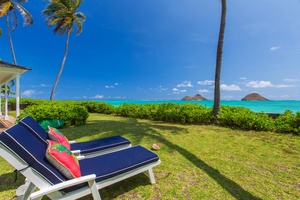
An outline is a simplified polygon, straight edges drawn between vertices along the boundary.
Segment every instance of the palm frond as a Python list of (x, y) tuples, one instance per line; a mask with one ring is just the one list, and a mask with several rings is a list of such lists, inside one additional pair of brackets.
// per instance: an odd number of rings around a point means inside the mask
[(76, 25), (77, 29), (77, 35), (79, 35), (82, 31), (82, 24), (85, 20), (86, 18), (83, 13), (78, 12), (77, 14), (76, 11), (79, 7), (83, 1), (84, 0), (49, 0), (50, 3), (48, 4), (42, 12), (42, 15), (46, 17), (46, 21), (48, 24), (48, 26), (55, 26), (54, 31), (53, 29), (54, 34), (58, 33), (59, 35), (63, 35), (67, 33), (71, 34), (74, 30), (74, 26)]
[(15, 0), (19, 3), (25, 3), (29, 1), (26, 0)]
[(7, 14), (12, 4), (10, 1), (6, 1), (8, 2), (1, 2), (0, 5), (0, 17), (2, 17)]
[(15, 31), (18, 25), (18, 21), (16, 12), (15, 10), (11, 10), (9, 13), (10, 24), (11, 30), (11, 31)]
[(19, 4), (16, 5), (16, 6), (19, 11), (20, 12), (22, 17), (23, 17), (24, 22), (23, 26), (27, 26), (33, 24), (33, 18), (31, 14), (23, 7)]

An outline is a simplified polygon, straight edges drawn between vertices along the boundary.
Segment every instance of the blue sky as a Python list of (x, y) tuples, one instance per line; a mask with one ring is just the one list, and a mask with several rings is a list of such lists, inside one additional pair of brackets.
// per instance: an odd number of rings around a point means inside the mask
[[(85, 0), (78, 11), (83, 12), (87, 18), (83, 25), (83, 33), (77, 37), (75, 32), (70, 39), (69, 51), (64, 70), (57, 87), (54, 99), (101, 99), (105, 100), (122, 99), (137, 100), (173, 100), (182, 99), (185, 95), (193, 96), (198, 93), (209, 99), (213, 99), (216, 50), (219, 28), (221, 5), (220, 0), (189, 0), (185, 1), (175, 0), (154, 1), (146, 0), (96, 0), (91, 1)], [(268, 99), (277, 100), (300, 100), (300, 0), (227, 0), (227, 23), (225, 37), (221, 78), (221, 100), (238, 100), (250, 93), (257, 92)], [(52, 87), (56, 78), (64, 54), (65, 36), (54, 35), (51, 28), (47, 27), (41, 14), (47, 2), (30, 0), (23, 6), (34, 16), (34, 24), (27, 27), (22, 27), (23, 20), (19, 15), (19, 26), (12, 34), (18, 64), (33, 69), (21, 76), (21, 89), (22, 97), (49, 99)], [(0, 38), (0, 57), (3, 61), (12, 62), (5, 24), (5, 18), (0, 18), (0, 26), (3, 30), (3, 34)]]

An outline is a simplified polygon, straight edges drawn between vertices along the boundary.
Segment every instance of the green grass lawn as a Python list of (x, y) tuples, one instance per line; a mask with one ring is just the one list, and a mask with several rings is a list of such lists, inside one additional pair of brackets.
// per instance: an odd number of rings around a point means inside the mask
[[(144, 173), (100, 190), (101, 195), (103, 199), (217, 199), (300, 199), (300, 136), (279, 134), (268, 132), (242, 131), (214, 126), (184, 125), (173, 124), (96, 114), (90, 114), (86, 126), (74, 127), (60, 130), (71, 140), (86, 141), (116, 135), (121, 135), (131, 140), (133, 145), (141, 145), (150, 149), (153, 143), (160, 144), (161, 150), (156, 152), (162, 161), (160, 165), (154, 168), (154, 172), (157, 184), (151, 185), (148, 178)], [(23, 183), (24, 179), (21, 174), (15, 184), (14, 179), (13, 168), (4, 160), (0, 157), (0, 199), (13, 199), (15, 195), (15, 189)], [(90, 195), (82, 199), (91, 199)]]

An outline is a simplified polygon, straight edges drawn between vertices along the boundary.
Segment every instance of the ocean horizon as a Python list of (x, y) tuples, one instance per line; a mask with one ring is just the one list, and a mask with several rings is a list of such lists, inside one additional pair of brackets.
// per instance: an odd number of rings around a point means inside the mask
[[(271, 113), (280, 114), (287, 110), (289, 110), (293, 112), (293, 113), (300, 112), (300, 101), (298, 100), (276, 100), (258, 101), (252, 100), (252, 101), (230, 100), (221, 100), (220, 103), (222, 105), (232, 106), (236, 106), (248, 108), (252, 111), (254, 112), (258, 112)], [(140, 105), (151, 104), (161, 104), (166, 103), (185, 104), (189, 103), (191, 104), (195, 104), (202, 105), (209, 108), (213, 106), (213, 100), (97, 100), (100, 102), (105, 102), (111, 105), (115, 106), (119, 106), (122, 104), (136, 104)]]

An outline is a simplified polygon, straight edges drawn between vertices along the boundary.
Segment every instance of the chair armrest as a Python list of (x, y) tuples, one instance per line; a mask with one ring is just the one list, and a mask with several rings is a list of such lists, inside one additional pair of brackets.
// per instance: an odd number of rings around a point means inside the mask
[(76, 156), (76, 157), (78, 160), (82, 160), (86, 158), (85, 156), (81, 155), (80, 156)]
[(66, 188), (83, 183), (95, 180), (96, 176), (95, 174), (90, 174), (92, 175), (88, 175), (74, 179), (69, 180), (55, 185), (51, 186), (48, 187), (35, 192), (30, 195), (30, 199), (38, 199), (44, 196), (53, 192), (55, 192), (63, 189)]
[(75, 143), (77, 142), (74, 140), (71, 141), (69, 141), (70, 144)]
[(81, 151), (79, 150), (72, 150), (71, 152), (76, 155), (76, 154), (80, 154)]

